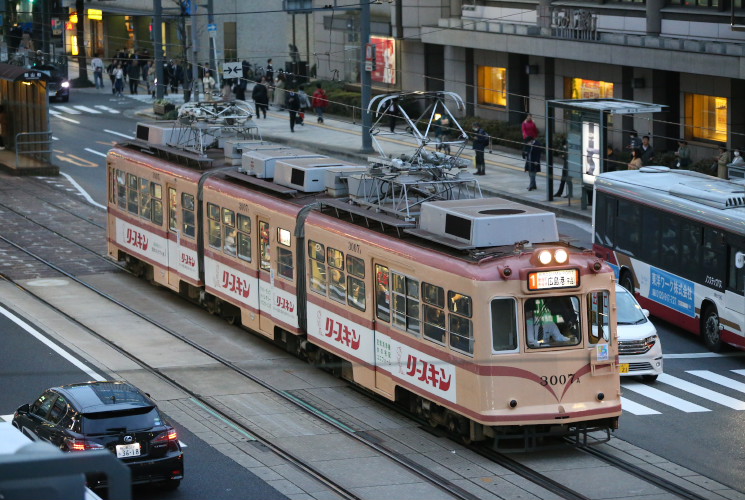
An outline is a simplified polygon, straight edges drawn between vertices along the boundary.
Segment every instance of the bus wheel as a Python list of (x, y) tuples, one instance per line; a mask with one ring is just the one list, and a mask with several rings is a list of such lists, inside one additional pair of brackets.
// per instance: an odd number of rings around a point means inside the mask
[(629, 291), (631, 294), (635, 294), (634, 283), (632, 274), (629, 270), (625, 270), (621, 272), (620, 281), (620, 285)]
[(721, 327), (718, 314), (716, 308), (712, 306), (706, 308), (702, 321), (702, 335), (704, 343), (708, 349), (714, 352), (719, 352), (723, 349), (724, 345), (721, 339)]

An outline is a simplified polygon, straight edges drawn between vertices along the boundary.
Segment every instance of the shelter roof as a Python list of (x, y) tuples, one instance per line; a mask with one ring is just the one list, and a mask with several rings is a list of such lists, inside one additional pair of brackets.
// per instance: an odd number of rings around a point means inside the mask
[(561, 99), (559, 100), (553, 100), (549, 102), (560, 107), (578, 109), (583, 109), (589, 111), (608, 112), (612, 114), (628, 114), (653, 113), (662, 111), (668, 107), (664, 105), (619, 99)]
[(22, 66), (0, 63), (0, 79), (15, 82), (42, 80), (46, 79), (45, 75), (42, 72), (32, 68), (27, 68)]

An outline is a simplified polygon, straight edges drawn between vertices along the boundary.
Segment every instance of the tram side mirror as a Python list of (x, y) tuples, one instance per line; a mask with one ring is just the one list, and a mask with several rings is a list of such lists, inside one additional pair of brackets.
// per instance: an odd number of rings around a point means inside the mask
[(742, 269), (745, 265), (745, 253), (741, 252), (737, 252), (736, 255), (735, 264), (738, 269)]

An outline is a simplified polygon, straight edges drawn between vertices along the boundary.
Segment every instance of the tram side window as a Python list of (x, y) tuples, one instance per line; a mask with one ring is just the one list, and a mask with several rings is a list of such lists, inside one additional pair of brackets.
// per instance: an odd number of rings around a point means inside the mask
[(210, 246), (219, 249), (221, 246), (221, 241), (222, 237), (221, 232), (220, 207), (212, 203), (208, 203), (207, 206), (208, 230), (208, 241)]
[(150, 183), (151, 205), (152, 205), (151, 212), (151, 218), (152, 222), (162, 227), (163, 221), (163, 215), (162, 192), (162, 185), (152, 182)]
[(344, 253), (331, 247), (327, 247), (327, 263), (329, 267), (329, 297), (336, 301), (346, 303), (346, 279), (344, 269)]
[(326, 284), (326, 267), (325, 262), (326, 258), (324, 245), (315, 241), (309, 240), (308, 245), (308, 250), (310, 273), (310, 286), (311, 290), (325, 296), (327, 291)]
[(168, 210), (169, 230), (174, 231), (178, 230), (177, 212), (178, 206), (178, 197), (177, 192), (175, 188), (168, 188)]
[(277, 271), (279, 275), (292, 281), (294, 275), (293, 254), (291, 250), (282, 246), (291, 247), (292, 243), (291, 234), (287, 229), (278, 228), (278, 239), (277, 254), (278, 264)]
[(139, 214), (139, 181), (137, 177), (131, 174), (127, 174), (127, 211), (135, 215)]
[(143, 218), (149, 220), (151, 219), (151, 193), (150, 182), (146, 179), (140, 179), (140, 200), (139, 215)]
[(443, 288), (426, 282), (422, 282), (422, 310), (424, 323), (423, 332), (424, 337), (441, 344), (445, 344), (446, 332), (446, 316), (444, 311), (445, 303), (445, 294)]
[(185, 193), (182, 193), (182, 213), (183, 235), (194, 238), (196, 233), (195, 224), (195, 200), (193, 195)]
[(469, 354), (473, 354), (473, 332), (472, 321), (469, 319), (472, 315), (472, 302), (471, 297), (454, 291), (448, 291), (448, 301), (447, 299), (449, 313), (448, 324), (450, 347), (456, 350)]
[(640, 245), (641, 219), (641, 210), (639, 206), (624, 200), (618, 200), (618, 216), (617, 218), (619, 230), (616, 238), (616, 247), (622, 251), (634, 255), (638, 253)]
[(390, 322), (390, 298), (389, 275), (389, 269), (384, 266), (376, 264), (375, 269), (376, 306), (376, 315), (377, 319), (388, 322)]
[(116, 170), (116, 192), (117, 204), (120, 209), (127, 210), (127, 195), (126, 174), (120, 170)]
[(235, 211), (223, 207), (222, 212), (222, 221), (224, 233), (223, 238), (224, 245), (223, 250), (226, 254), (234, 256), (236, 255), (237, 247), (237, 230), (235, 226)]
[(562, 296), (558, 297), (552, 297), (528, 299), (525, 303), (525, 327), (528, 346), (532, 348), (540, 348), (577, 345), (581, 339), (578, 322), (579, 315), (579, 299), (574, 296)]
[(393, 316), (392, 324), (397, 327), (410, 333), (417, 335), (420, 333), (420, 322), (419, 281), (391, 271), (391, 296)]
[(492, 339), (492, 347), (493, 351), (511, 351), (517, 349), (517, 328), (516, 301), (511, 298), (501, 298), (492, 300), (491, 305)]
[(260, 267), (262, 270), (269, 271), (271, 266), (270, 231), (270, 227), (269, 223), (260, 220), (259, 225), (259, 230), (260, 234), (259, 239)]
[(249, 216), (242, 214), (237, 214), (237, 251), (238, 257), (246, 261), (250, 262), (252, 261), (251, 252), (251, 220)]
[(598, 344), (601, 340), (610, 341), (610, 304), (608, 291), (595, 291), (587, 294), (587, 304), (589, 331), (589, 342), (592, 344)]
[(365, 271), (364, 260), (360, 258), (351, 255), (347, 255), (346, 260), (347, 271), (348, 275), (347, 280), (347, 300), (348, 304), (362, 311), (366, 311), (366, 301)]

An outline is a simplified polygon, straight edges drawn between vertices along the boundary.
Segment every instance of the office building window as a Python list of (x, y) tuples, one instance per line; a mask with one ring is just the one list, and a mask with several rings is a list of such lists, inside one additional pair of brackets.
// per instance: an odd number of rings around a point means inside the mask
[(686, 131), (692, 138), (723, 142), (727, 142), (728, 128), (727, 120), (728, 112), (728, 98), (694, 94), (685, 94), (686, 124)]
[[(720, 4), (720, 0), (669, 0), (669, 5), (692, 7), (705, 7), (714, 8), (718, 9)], [(741, 3), (740, 0), (735, 0), (735, 6), (738, 7), (738, 3)]]
[(503, 106), (507, 106), (506, 68), (478, 66), (478, 102), (481, 104)]
[(610, 98), (614, 98), (614, 84), (610, 82), (588, 80), (579, 78), (565, 78), (565, 98), (570, 99), (587, 99)]

